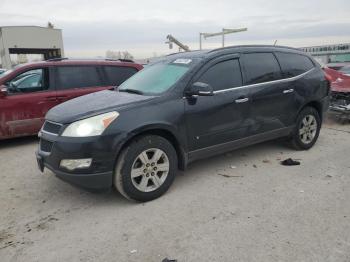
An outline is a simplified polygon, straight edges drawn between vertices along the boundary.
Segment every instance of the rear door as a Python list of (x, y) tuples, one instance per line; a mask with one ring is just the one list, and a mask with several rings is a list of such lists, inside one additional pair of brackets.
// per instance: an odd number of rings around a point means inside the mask
[(52, 86), (51, 69), (47, 67), (40, 68), (33, 68), (28, 70), (22, 71), (5, 83), (7, 90), (7, 96), (0, 98), (0, 138), (4, 138), (11, 137), (36, 134), (40, 129), (44, 121), (44, 118), (47, 111), (58, 103), (56, 99), (56, 93)]
[(242, 84), (242, 78), (239, 59), (236, 55), (229, 55), (211, 61), (203, 68), (199, 71), (192, 82), (201, 82), (209, 84), (214, 88), (214, 96), (202, 96), (186, 98), (185, 101), (186, 123), (188, 132), (189, 151), (195, 151), (213, 146), (219, 146), (231, 141), (245, 137), (249, 135), (248, 130), (252, 122), (251, 120), (249, 96), (249, 89), (241, 88)]
[(100, 66), (90, 65), (78, 65), (70, 66), (63, 65), (55, 67), (55, 88), (57, 92), (57, 98), (59, 102), (63, 102), (83, 95), (107, 89), (108, 89), (107, 85), (105, 84), (101, 70)]
[(305, 96), (314, 90), (307, 88), (312, 83), (316, 86), (318, 86), (318, 77), (315, 84), (315, 78), (311, 77), (307, 73), (316, 67), (308, 56), (300, 54), (284, 52), (274, 52), (278, 60), (282, 70), (282, 75), (284, 80), (287, 84), (287, 88), (282, 91), (283, 95), (282, 101), (287, 104), (285, 107), (289, 110), (284, 116), (283, 120), (286, 125), (290, 125), (294, 124), (297, 114), (299, 110), (304, 103)]
[(252, 53), (246, 53), (242, 56), (244, 71), (244, 83), (251, 91), (251, 108), (255, 123), (252, 129), (252, 134), (258, 134), (285, 127), (287, 124), (287, 120), (288, 112), (294, 109), (294, 89), (290, 82), (281, 80), (283, 78), (280, 66), (275, 56), (272, 52), (254, 52)]

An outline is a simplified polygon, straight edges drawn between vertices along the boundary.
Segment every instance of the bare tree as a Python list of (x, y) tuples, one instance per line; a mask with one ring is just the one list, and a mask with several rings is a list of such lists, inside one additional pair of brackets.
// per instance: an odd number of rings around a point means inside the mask
[(122, 51), (123, 59), (132, 59), (130, 60), (134, 59), (133, 55), (128, 52), (129, 51), (124, 51), (123, 53)]
[(124, 52), (118, 51), (107, 50), (106, 53), (106, 58), (111, 59), (132, 59), (134, 58), (132, 54), (127, 51), (122, 51)]
[(121, 54), (120, 52), (116, 52), (111, 50), (107, 50), (106, 53), (106, 58), (113, 59), (119, 59), (121, 58)]

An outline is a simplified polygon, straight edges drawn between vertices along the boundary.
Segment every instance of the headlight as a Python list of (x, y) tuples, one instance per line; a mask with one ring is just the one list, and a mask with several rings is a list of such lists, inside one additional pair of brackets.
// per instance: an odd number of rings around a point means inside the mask
[(96, 136), (101, 135), (106, 128), (119, 116), (119, 113), (114, 111), (115, 112), (111, 112), (99, 115), (78, 121), (74, 122), (67, 127), (64, 131), (62, 135), (62, 136), (69, 137), (83, 137)]

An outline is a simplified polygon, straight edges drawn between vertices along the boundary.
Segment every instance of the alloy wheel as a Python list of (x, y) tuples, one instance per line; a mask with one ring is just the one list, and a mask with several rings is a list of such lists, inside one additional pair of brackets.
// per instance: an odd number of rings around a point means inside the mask
[(304, 144), (308, 144), (312, 142), (314, 139), (316, 135), (318, 126), (316, 118), (312, 115), (307, 115), (302, 119), (299, 130), (299, 135), (300, 139)]
[(144, 150), (144, 151), (137, 156), (133, 163), (131, 171), (131, 179), (133, 184), (139, 191), (144, 192), (150, 192), (155, 190), (159, 188), (163, 184), (166, 179), (169, 172), (169, 161), (168, 157), (165, 152), (160, 149), (154, 148)]

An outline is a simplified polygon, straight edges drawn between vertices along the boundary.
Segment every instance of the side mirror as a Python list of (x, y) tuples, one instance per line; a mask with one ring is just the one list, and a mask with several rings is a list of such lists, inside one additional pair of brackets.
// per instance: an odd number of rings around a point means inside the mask
[(5, 85), (1, 85), (0, 88), (0, 98), (3, 97), (5, 97), (7, 94), (7, 87)]
[(214, 94), (213, 89), (209, 84), (201, 82), (194, 82), (191, 87), (186, 91), (186, 95), (191, 96), (213, 96)]

